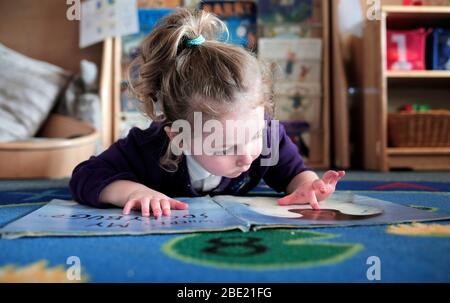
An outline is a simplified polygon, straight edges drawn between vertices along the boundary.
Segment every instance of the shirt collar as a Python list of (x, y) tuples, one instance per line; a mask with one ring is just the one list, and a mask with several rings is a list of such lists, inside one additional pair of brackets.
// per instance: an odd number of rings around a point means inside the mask
[(202, 180), (214, 175), (210, 173), (205, 169), (194, 159), (192, 155), (186, 154), (183, 150), (184, 156), (185, 154), (188, 169), (190, 177), (193, 182)]

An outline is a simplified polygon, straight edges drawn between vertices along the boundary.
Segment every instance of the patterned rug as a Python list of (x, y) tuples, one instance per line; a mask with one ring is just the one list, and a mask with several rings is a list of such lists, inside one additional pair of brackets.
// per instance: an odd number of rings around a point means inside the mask
[[(274, 229), (243, 233), (239, 231), (165, 235), (91, 237), (59, 237), (25, 238), (13, 240), (0, 239), (0, 282), (21, 281), (128, 282), (444, 282), (450, 282), (450, 221), (391, 225), (303, 229)], [(437, 211), (450, 215), (450, 183), (441, 182), (373, 181), (341, 181), (338, 185), (338, 190), (350, 190), (356, 193), (432, 212)], [(0, 227), (39, 208), (54, 198), (71, 199), (68, 189), (63, 184), (61, 187), (6, 190), (0, 191)], [(265, 195), (278, 195), (263, 183), (249, 194)]]

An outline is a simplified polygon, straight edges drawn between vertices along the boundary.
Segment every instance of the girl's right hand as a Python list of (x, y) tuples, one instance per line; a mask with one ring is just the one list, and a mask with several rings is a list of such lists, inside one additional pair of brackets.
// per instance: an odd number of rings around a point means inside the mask
[(161, 193), (151, 189), (147, 188), (148, 189), (140, 189), (133, 192), (129, 196), (125, 205), (124, 204), (123, 213), (124, 215), (128, 215), (132, 209), (141, 209), (142, 216), (146, 217), (150, 217), (150, 208), (156, 219), (162, 215), (166, 216), (170, 216), (171, 209), (183, 210), (188, 208), (188, 204), (182, 202), (171, 198)]

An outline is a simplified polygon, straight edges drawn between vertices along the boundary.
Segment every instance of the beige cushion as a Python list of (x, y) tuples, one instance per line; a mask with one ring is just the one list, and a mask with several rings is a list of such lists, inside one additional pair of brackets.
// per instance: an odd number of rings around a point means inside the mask
[(25, 139), (34, 136), (48, 116), (54, 105), (60, 92), (66, 84), (69, 78), (69, 73), (58, 67), (48, 63), (30, 58), (23, 55), (0, 44), (0, 141), (9, 141)]

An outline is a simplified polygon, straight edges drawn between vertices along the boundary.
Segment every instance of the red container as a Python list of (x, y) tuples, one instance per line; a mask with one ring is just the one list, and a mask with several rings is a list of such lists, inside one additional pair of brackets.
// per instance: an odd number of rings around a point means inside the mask
[(429, 32), (422, 28), (412, 30), (387, 30), (387, 70), (425, 70), (425, 57), (426, 37)]

